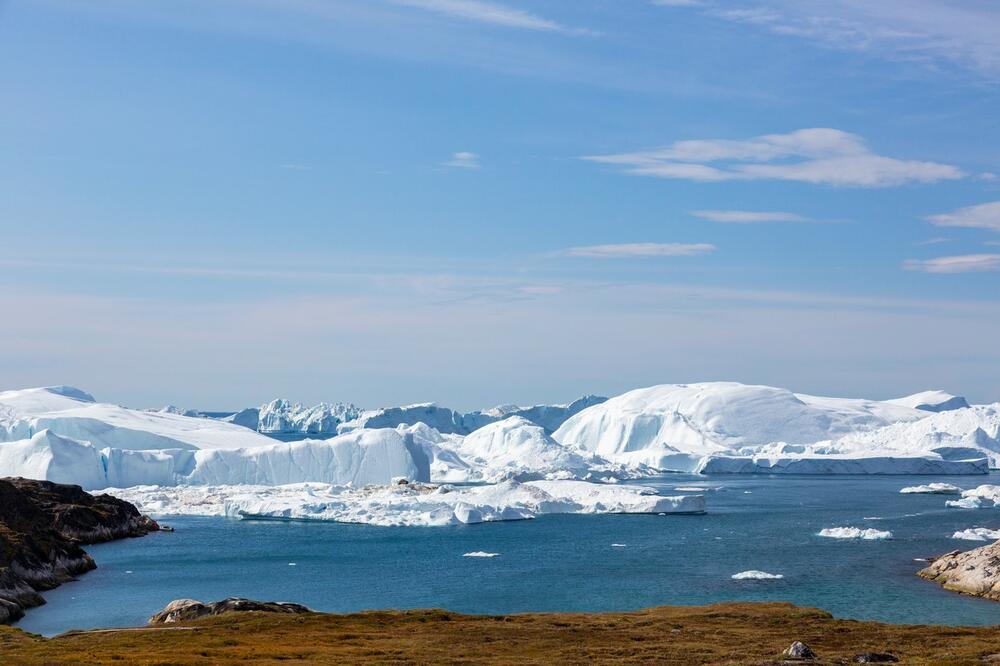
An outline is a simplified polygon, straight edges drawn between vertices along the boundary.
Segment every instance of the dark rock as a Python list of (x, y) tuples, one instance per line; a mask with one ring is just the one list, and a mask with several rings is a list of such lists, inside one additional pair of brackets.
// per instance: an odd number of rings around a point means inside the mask
[(807, 660), (816, 658), (817, 656), (809, 646), (799, 641), (795, 641), (787, 649), (783, 651), (782, 655), (787, 658)]
[(899, 661), (897, 657), (888, 653), (880, 653), (868, 652), (857, 655), (852, 659), (853, 663), (895, 663)]
[(283, 602), (264, 602), (241, 598), (231, 597), (221, 601), (206, 603), (190, 599), (179, 599), (173, 601), (149, 619), (148, 624), (153, 625), (173, 623), (192, 620), (202, 617), (232, 612), (308, 613), (312, 611), (306, 607), (298, 604)]
[(92, 559), (80, 545), (143, 535), (158, 529), (158, 523), (143, 515), (131, 504), (107, 495), (92, 496), (77, 486), (17, 478), (0, 479), (0, 623), (7, 623), (22, 617), (25, 609), (45, 603), (38, 591), (49, 590), (97, 566)]

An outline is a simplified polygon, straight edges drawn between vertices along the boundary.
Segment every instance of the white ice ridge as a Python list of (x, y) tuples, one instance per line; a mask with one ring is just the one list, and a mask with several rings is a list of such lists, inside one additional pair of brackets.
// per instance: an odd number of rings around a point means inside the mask
[(774, 574), (757, 570), (749, 570), (734, 574), (730, 577), (735, 580), (774, 580), (784, 578), (783, 574)]
[(438, 526), (533, 518), (552, 513), (596, 514), (605, 513), (688, 514), (705, 512), (703, 496), (670, 497), (658, 495), (654, 489), (633, 485), (610, 485), (576, 481), (507, 481), (500, 484), (462, 487), (416, 483), (394, 484), (355, 488), (312, 483), (277, 486), (196, 486), (111, 488), (103, 491), (134, 503), (144, 512), (156, 515), (215, 515), (246, 519), (319, 520), (391, 526)]
[(953, 395), (944, 391), (936, 390), (929, 390), (901, 398), (889, 400), (886, 402), (919, 410), (934, 412), (940, 412), (965, 408), (970, 406), (964, 397)]
[(995, 530), (987, 528), (973, 528), (955, 532), (952, 536), (953, 539), (969, 540), (974, 541), (991, 541), (1000, 539), (1000, 530)]
[(891, 538), (893, 534), (889, 531), (884, 531), (872, 529), (863, 529), (855, 527), (838, 527), (822, 529), (817, 536), (842, 539), (882, 540)]
[(937, 494), (956, 495), (962, 492), (961, 488), (952, 484), (942, 483), (931, 483), (925, 485), (911, 486), (902, 488), (899, 492), (902, 494)]
[(794, 393), (784, 389), (727, 382), (710, 382), (694, 384), (669, 384), (631, 391), (584, 410), (567, 420), (552, 436), (561, 443), (594, 452), (615, 462), (643, 463), (657, 469), (672, 471), (695, 471), (705, 455), (747, 455), (740, 450), (781, 442), (790, 447), (789, 454), (804, 453), (804, 447), (819, 441), (839, 438), (851, 433), (871, 431), (893, 423), (915, 421), (929, 416), (928, 412), (880, 401), (820, 397)]
[(358, 485), (388, 482), (397, 477), (429, 482), (430, 468), (423, 450), (410, 436), (391, 429), (357, 431), (328, 440), (305, 440), (287, 444), (267, 439), (267, 445), (241, 449), (177, 449), (139, 450), (108, 448), (98, 449), (88, 442), (62, 437), (48, 430), (37, 433), (30, 439), (0, 444), (0, 475), (35, 478), (80, 485), (88, 490), (112, 486), (237, 484), (274, 485), (311, 481)]

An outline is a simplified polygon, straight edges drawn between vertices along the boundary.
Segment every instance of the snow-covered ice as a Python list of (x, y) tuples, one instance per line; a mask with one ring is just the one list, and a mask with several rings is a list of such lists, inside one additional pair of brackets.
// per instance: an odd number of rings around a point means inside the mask
[(356, 488), (313, 483), (276, 486), (192, 486), (111, 488), (103, 491), (134, 503), (143, 511), (155, 515), (215, 515), (242, 518), (294, 520), (322, 520), (380, 525), (417, 526), (436, 526), (525, 519), (553, 513), (597, 514), (602, 513), (704, 513), (705, 505), (703, 496), (670, 497), (658, 495), (654, 489), (633, 485), (611, 485), (577, 481), (506, 481), (495, 485), (458, 487), (417, 483), (381, 485)]
[(929, 484), (905, 487), (898, 491), (902, 494), (940, 494), (953, 495), (960, 494), (963, 490), (959, 487), (951, 484), (934, 482)]
[(480, 558), (491, 558), (499, 556), (499, 553), (488, 552), (484, 551), (473, 551), (462, 554), (463, 557)]
[(669, 384), (631, 391), (584, 410), (567, 420), (552, 436), (562, 444), (582, 448), (617, 462), (642, 463), (659, 470), (691, 472), (699, 467), (703, 457), (713, 455), (737, 455), (742, 447), (754, 447), (780, 442), (793, 446), (802, 446), (860, 431), (869, 431), (897, 422), (914, 421), (928, 416), (927, 412), (879, 401), (820, 397), (794, 393), (784, 389), (727, 382), (709, 382), (694, 384)]
[(735, 580), (774, 580), (784, 578), (783, 574), (774, 574), (757, 570), (749, 570), (741, 572), (732, 575), (731, 578)]
[(991, 541), (1000, 539), (1000, 530), (995, 530), (987, 528), (973, 528), (955, 532), (951, 537), (954, 539), (977, 541)]
[(892, 538), (892, 531), (884, 531), (869, 528), (865, 529), (854, 527), (837, 527), (822, 529), (817, 536), (832, 538), (845, 539), (880, 540)]
[(936, 390), (930, 390), (921, 392), (901, 398), (889, 400), (887, 402), (905, 407), (932, 412), (940, 412), (966, 408), (970, 406), (964, 397), (953, 395), (944, 391)]

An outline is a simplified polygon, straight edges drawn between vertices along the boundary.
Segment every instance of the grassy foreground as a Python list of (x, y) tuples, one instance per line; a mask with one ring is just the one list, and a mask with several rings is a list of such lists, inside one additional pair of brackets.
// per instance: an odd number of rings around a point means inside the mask
[(436, 610), (334, 614), (283, 615), (264, 613), (228, 614), (168, 627), (67, 633), (49, 640), (8, 627), (0, 627), (0, 659), (7, 664), (176, 664), (373, 663), (460, 663), (464, 664), (559, 663), (758, 664), (780, 662), (780, 652), (794, 640), (806, 641), (818, 655), (821, 663), (850, 663), (855, 655), (865, 652), (891, 652), (906, 664), (981, 664), (991, 654), (1000, 662), (1000, 632), (995, 628), (965, 628), (895, 625), (834, 619), (826, 612), (779, 603), (740, 603), (695, 607), (663, 607), (627, 613), (587, 614), (525, 614), (502, 616), (471, 616)]

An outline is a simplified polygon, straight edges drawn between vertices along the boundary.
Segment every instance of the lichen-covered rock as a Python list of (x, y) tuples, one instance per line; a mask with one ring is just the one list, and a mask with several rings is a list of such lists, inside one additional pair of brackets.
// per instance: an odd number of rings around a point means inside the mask
[(929, 566), (918, 572), (919, 576), (939, 583), (946, 589), (966, 594), (1000, 601), (1000, 541), (968, 551), (963, 552), (956, 550), (936, 558)]
[(241, 598), (231, 597), (221, 601), (205, 603), (190, 599), (180, 599), (172, 601), (162, 610), (154, 615), (149, 619), (148, 624), (153, 625), (166, 624), (192, 620), (202, 617), (231, 612), (307, 613), (312, 611), (303, 605), (285, 602), (264, 602)]
[(96, 567), (92, 558), (82, 549), (81, 544), (95, 543), (119, 538), (141, 536), (158, 529), (157, 523), (142, 514), (130, 503), (106, 495), (92, 496), (76, 486), (18, 478), (0, 479), (0, 623), (7, 623), (22, 617), (25, 609), (45, 603), (38, 591), (50, 589)]
[(816, 658), (816, 655), (810, 647), (801, 641), (794, 641), (790, 646), (783, 651), (782, 656), (793, 659), (811, 660)]

